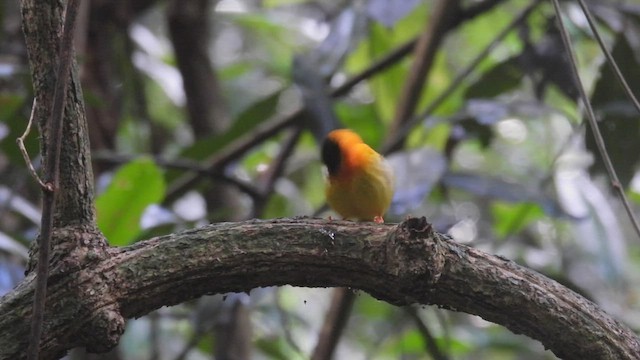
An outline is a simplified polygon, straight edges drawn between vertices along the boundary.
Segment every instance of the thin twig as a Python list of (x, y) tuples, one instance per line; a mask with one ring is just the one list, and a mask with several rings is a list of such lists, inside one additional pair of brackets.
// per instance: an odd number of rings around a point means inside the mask
[(34, 97), (31, 113), (28, 123), (24, 132), (20, 137), (16, 139), (16, 142), (32, 177), (36, 180), (43, 190), (51, 191), (52, 189), (48, 188), (46, 184), (41, 180), (35, 169), (28, 153), (24, 144), (24, 141), (29, 134), (32, 125), (36, 107), (37, 101)]
[(406, 311), (414, 321), (416, 325), (417, 331), (421, 334), (423, 338), (425, 343), (425, 347), (427, 351), (431, 356), (435, 360), (447, 360), (448, 356), (440, 349), (436, 341), (426, 323), (422, 319), (419, 314), (416, 308), (412, 306), (408, 306), (404, 308)]
[(148, 314), (149, 326), (149, 330), (148, 339), (150, 351), (149, 360), (156, 360), (160, 359), (161, 348), (160, 345), (160, 332), (161, 320), (160, 315), (156, 310)]
[(259, 217), (263, 211), (269, 197), (272, 192), (278, 178), (280, 178), (287, 162), (294, 149), (303, 130), (301, 126), (296, 126), (285, 140), (281, 150), (277, 157), (269, 166), (265, 179), (260, 187), (260, 195), (256, 200), (253, 207), (253, 217)]
[[(258, 188), (253, 185), (217, 170), (206, 167), (195, 161), (188, 159), (168, 159), (158, 156), (149, 156), (157, 166), (182, 170), (196, 173), (204, 177), (209, 177), (237, 187), (241, 191), (247, 194), (253, 199), (257, 199), (261, 197), (262, 193)], [(134, 160), (141, 155), (133, 156), (115, 154), (105, 151), (101, 151), (92, 155), (92, 160), (112, 164), (125, 164)]]
[(276, 181), (282, 173), (288, 159), (292, 153), (302, 133), (302, 127), (296, 127), (289, 135), (287, 139), (284, 140), (284, 144), (280, 152), (274, 162), (270, 164), (267, 177), (262, 187), (262, 193), (265, 195), (271, 192)]
[(331, 360), (338, 342), (350, 316), (351, 311), (355, 300), (355, 294), (351, 289), (345, 288), (334, 288), (330, 307), (327, 313), (315, 347), (310, 360)]
[(394, 118), (392, 122), (391, 133), (392, 135), (406, 123), (414, 113), (417, 106), (425, 85), (428, 81), (428, 74), (431, 68), (440, 44), (444, 38), (455, 18), (455, 14), (460, 10), (459, 0), (440, 0), (435, 5), (429, 21), (426, 22), (425, 28), (419, 39), (414, 51), (414, 60), (408, 77), (400, 97)]
[(450, 95), (454, 93), (457, 89), (476, 68), (505, 37), (515, 28), (530, 15), (530, 14), (541, 2), (541, 0), (536, 0), (521, 12), (518, 16), (513, 19), (511, 23), (504, 28), (470, 63), (466, 68), (457, 75), (447, 89), (440, 94), (436, 99), (434, 99), (422, 113), (408, 121), (392, 136), (391, 140), (383, 146), (382, 150), (383, 154), (388, 154), (402, 143), (410, 131), (414, 127), (421, 121), (426, 118), (442, 104)]
[(352, 77), (344, 83), (331, 91), (331, 95), (335, 98), (346, 95), (354, 86), (380, 72), (384, 71), (385, 69), (401, 60), (413, 51), (417, 42), (417, 38), (415, 38), (401, 45), (374, 63), (364, 70)]
[(59, 51), (59, 63), (56, 75), (53, 103), (50, 119), (48, 123), (48, 150), (44, 168), (45, 186), (43, 193), (43, 209), (38, 251), (37, 273), (32, 318), (29, 347), (27, 353), (27, 358), (31, 360), (37, 360), (39, 356), (39, 345), (42, 332), (48, 272), (50, 246), (53, 224), (56, 197), (59, 181), (60, 154), (63, 129), (63, 120), (67, 89), (70, 76), (73, 50), (72, 45), (76, 18), (80, 0), (69, 0), (65, 14), (65, 19)]
[(204, 332), (197, 332), (193, 334), (192, 334), (190, 339), (189, 340), (184, 346), (180, 353), (176, 356), (175, 360), (184, 360), (187, 356), (191, 350), (193, 350), (204, 337), (204, 336), (208, 334)]
[(591, 13), (584, 1), (585, 0), (578, 0), (579, 3), (586, 17), (590, 27), (599, 44), (599, 45), (606, 57), (609, 64), (612, 68), (615, 74), (617, 79), (620, 83), (628, 97), (632, 102), (637, 111), (640, 113), (640, 104), (636, 98), (633, 93), (620, 70), (616, 62), (611, 53), (607, 48), (595, 24), (595, 22)]
[[(390, 66), (396, 63), (413, 52), (418, 41), (417, 37), (401, 45), (377, 61), (361, 72), (355, 75), (344, 83), (333, 90), (330, 94), (334, 97), (340, 97), (345, 95), (356, 85), (362, 81), (367, 79), (376, 74), (383, 71)], [(505, 0), (488, 0), (460, 11), (460, 16), (453, 20), (451, 27), (455, 27), (466, 20), (470, 20), (479, 15), (491, 9), (496, 5)]]
[(598, 126), (594, 112), (578, 73), (577, 64), (570, 38), (563, 21), (559, 3), (559, 0), (552, 0), (560, 32), (567, 54), (570, 59), (572, 75), (579, 91), (581, 101), (586, 110), (587, 118), (593, 134), (599, 152), (602, 158), (613, 187), (620, 198), (637, 235), (640, 237), (640, 227), (617, 175), (615, 169), (607, 151), (604, 140)]
[(291, 325), (289, 313), (283, 308), (281, 298), (281, 288), (275, 288), (275, 306), (280, 322), (280, 327), (283, 333), (284, 339), (295, 352), (302, 358), (305, 358), (304, 353), (300, 347), (295, 341), (292, 334), (290, 329)]
[[(206, 161), (205, 168), (211, 171), (215, 171), (223, 169), (226, 165), (239, 157), (257, 144), (273, 136), (293, 124), (302, 113), (302, 111), (296, 111), (295, 113), (270, 121), (263, 126), (247, 134), (214, 155)], [(190, 174), (180, 178), (170, 185), (165, 198), (165, 202), (171, 202), (175, 200), (187, 190), (190, 189), (203, 179), (201, 176), (194, 176)]]
[(492, 9), (499, 4), (505, 0), (486, 0), (478, 3), (474, 3), (468, 7), (463, 11), (461, 11), (459, 17), (460, 21), (471, 19)]

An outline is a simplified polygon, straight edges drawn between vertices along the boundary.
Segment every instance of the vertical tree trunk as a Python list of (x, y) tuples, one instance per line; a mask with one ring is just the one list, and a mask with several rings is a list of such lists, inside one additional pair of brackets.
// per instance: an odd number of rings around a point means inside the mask
[[(60, 178), (56, 209), (54, 216), (54, 228), (94, 224), (95, 220), (93, 178), (89, 148), (83, 96), (78, 79), (77, 66), (74, 60), (72, 67), (65, 106), (63, 125), (64, 138), (62, 142), (60, 162)], [(52, 107), (58, 55), (62, 24), (63, 3), (58, 1), (21, 0), (23, 30), (27, 47), (37, 105), (34, 117), (42, 133), (41, 149), (44, 162), (52, 161), (46, 152), (51, 137), (47, 130), (47, 125)]]

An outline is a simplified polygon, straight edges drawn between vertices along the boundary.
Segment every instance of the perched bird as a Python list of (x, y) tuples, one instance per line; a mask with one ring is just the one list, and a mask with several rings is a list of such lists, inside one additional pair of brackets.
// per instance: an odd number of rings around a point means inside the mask
[(362, 141), (361, 137), (351, 130), (345, 129), (330, 131), (323, 143), (321, 153), (323, 162), (327, 168), (328, 172), (326, 191), (327, 202), (333, 210), (346, 219), (354, 219), (379, 223), (384, 222), (383, 216), (390, 205), (393, 196), (394, 186), (394, 178), (391, 168), (383, 157)]

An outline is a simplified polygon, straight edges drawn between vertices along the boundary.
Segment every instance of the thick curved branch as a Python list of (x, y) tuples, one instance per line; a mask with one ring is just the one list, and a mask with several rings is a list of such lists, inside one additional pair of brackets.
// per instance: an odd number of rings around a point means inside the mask
[[(85, 346), (93, 350), (105, 350), (116, 343), (124, 325), (122, 318), (141, 316), (161, 306), (172, 305), (207, 294), (246, 291), (256, 287), (290, 284), (295, 286), (318, 287), (340, 286), (361, 289), (380, 299), (396, 305), (429, 304), (477, 315), (538, 340), (560, 357), (571, 359), (635, 359), (640, 357), (640, 342), (632, 331), (606, 314), (594, 304), (552, 280), (509, 261), (454, 242), (432, 230), (425, 220), (412, 218), (398, 225), (378, 225), (316, 219), (287, 219), (215, 224), (142, 242), (126, 248), (103, 248), (96, 232), (91, 229), (62, 229), (56, 236), (69, 238), (80, 247), (69, 254), (58, 248), (51, 274), (42, 352), (44, 359), (61, 355), (72, 346)], [(20, 358), (28, 330), (23, 318), (30, 316), (34, 279), (31, 274), (17, 289), (0, 300), (0, 358)]]

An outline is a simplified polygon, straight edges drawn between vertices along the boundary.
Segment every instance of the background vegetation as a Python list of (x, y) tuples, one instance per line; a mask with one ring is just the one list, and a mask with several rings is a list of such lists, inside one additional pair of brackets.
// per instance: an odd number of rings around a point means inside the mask
[[(591, 299), (636, 330), (640, 326), (638, 290), (639, 243), (607, 177), (586, 124), (550, 3), (520, 0), (448, 1), (215, 1), (199, 0), (158, 2), (141, 0), (128, 2), (84, 1), (76, 43), (85, 96), (98, 190), (98, 223), (112, 245), (118, 246), (210, 222), (318, 214), (324, 216), (323, 174), (318, 154), (318, 138), (337, 122), (358, 131), (369, 144), (387, 154), (396, 171), (398, 186), (387, 222), (396, 222), (408, 215), (425, 215), (438, 231), (450, 233), (457, 241), (507, 257), (555, 279)], [(312, 354), (333, 295), (331, 289), (255, 288), (251, 293), (208, 297), (160, 311), (130, 322), (119, 347), (104, 357), (119, 359), (229, 358), (234, 354), (251, 358), (304, 359)], [(433, 308), (402, 309), (357, 293), (335, 358), (392, 358), (513, 359), (554, 358), (540, 344), (476, 317)], [(22, 278), (30, 244), (38, 232), (40, 193), (13, 141), (24, 131), (32, 106), (29, 72), (16, 2), (0, 3), (0, 262), (0, 294), (8, 292)], [(574, 1), (565, 1), (562, 9), (579, 61), (580, 72), (623, 187), (636, 210), (640, 204), (640, 177), (635, 176), (640, 155), (640, 123), (593, 37), (582, 11)], [(633, 1), (590, 2), (603, 37), (633, 90), (640, 81), (640, 6)], [(29, 136), (26, 146), (38, 166), (37, 136)], [(432, 48), (412, 50), (430, 35)], [(78, 359), (89, 357), (78, 349), (71, 356)]]

